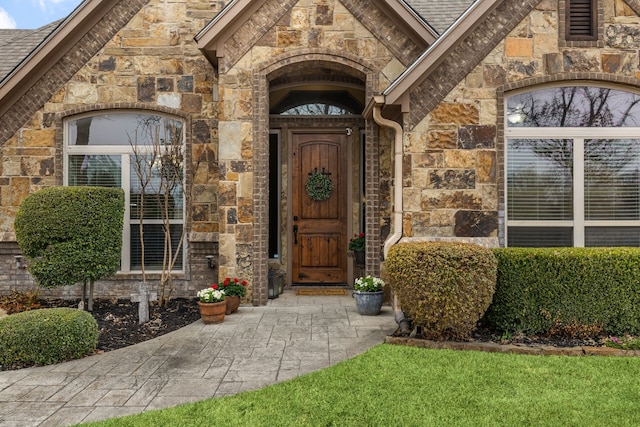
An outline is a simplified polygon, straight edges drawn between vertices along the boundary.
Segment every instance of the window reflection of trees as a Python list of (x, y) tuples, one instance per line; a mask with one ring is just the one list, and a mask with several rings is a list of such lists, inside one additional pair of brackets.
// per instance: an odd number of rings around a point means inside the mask
[(339, 106), (325, 103), (310, 103), (308, 104), (300, 105), (289, 109), (280, 113), (283, 115), (346, 115), (353, 114), (353, 112)]
[[(617, 127), (637, 126), (640, 119), (640, 95), (607, 88), (573, 86), (539, 90), (514, 96), (509, 99), (507, 113), (510, 126), (525, 127)], [(585, 196), (587, 219), (617, 219), (619, 211), (624, 218), (638, 219), (637, 197), (629, 197), (638, 189), (637, 141), (625, 139), (587, 139), (585, 143)], [(568, 186), (572, 186), (573, 177), (573, 139), (553, 139), (524, 138), (510, 141), (510, 149), (529, 151), (537, 157), (556, 164), (558, 177)], [(530, 171), (514, 171), (509, 180), (523, 180), (522, 175), (535, 173)], [(528, 181), (537, 180), (543, 182), (547, 179), (530, 177)], [(554, 196), (548, 191), (549, 198)]]
[(640, 220), (640, 199), (638, 193), (640, 186), (638, 166), (639, 161), (636, 141), (623, 139), (609, 140), (604, 144), (599, 140), (585, 140), (585, 220)]
[(71, 155), (69, 158), (69, 172), (70, 170), (69, 183), (70, 186), (94, 186), (118, 188), (121, 187), (121, 161), (120, 156), (98, 155)]
[(509, 127), (633, 127), (640, 126), (640, 95), (614, 89), (583, 86), (570, 86), (544, 89), (511, 96), (508, 101), (507, 112), (508, 123)]

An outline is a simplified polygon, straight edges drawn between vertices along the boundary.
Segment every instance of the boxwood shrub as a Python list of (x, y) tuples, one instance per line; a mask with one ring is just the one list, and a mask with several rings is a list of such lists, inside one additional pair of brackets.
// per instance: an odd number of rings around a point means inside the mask
[(502, 248), (494, 250), (498, 263), (498, 273), (497, 286), (493, 301), (485, 317), (493, 327), (499, 330), (529, 334), (549, 333), (552, 329), (564, 328), (601, 330), (613, 334), (640, 334), (640, 249), (634, 248)]
[(446, 242), (409, 242), (395, 245), (391, 248), (385, 261), (386, 277), (400, 301), (403, 310), (412, 320), (415, 326), (423, 326), (423, 333), (426, 337), (434, 339), (465, 338), (471, 333), (491, 302), (496, 283), (497, 263), (491, 250), (474, 244)]
[(70, 308), (51, 308), (26, 311), (8, 316), (0, 319), (0, 365), (9, 367), (14, 366), (45, 365), (52, 364), (67, 360), (80, 358), (92, 352), (96, 347), (98, 340), (98, 324), (91, 314), (81, 310)]

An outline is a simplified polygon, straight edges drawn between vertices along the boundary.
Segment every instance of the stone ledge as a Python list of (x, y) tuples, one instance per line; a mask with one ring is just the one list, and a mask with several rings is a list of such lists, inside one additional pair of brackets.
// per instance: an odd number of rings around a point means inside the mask
[(192, 232), (188, 234), (188, 238), (189, 242), (219, 242), (219, 233), (201, 232)]
[(625, 350), (607, 347), (575, 346), (577, 347), (560, 347), (545, 345), (503, 344), (488, 342), (466, 342), (444, 341), (436, 341), (412, 338), (387, 336), (385, 339), (385, 343), (397, 345), (403, 345), (424, 348), (457, 350), (478, 351), (502, 353), (551, 356), (549, 355), (562, 356), (610, 356), (631, 357), (640, 356), (640, 350)]

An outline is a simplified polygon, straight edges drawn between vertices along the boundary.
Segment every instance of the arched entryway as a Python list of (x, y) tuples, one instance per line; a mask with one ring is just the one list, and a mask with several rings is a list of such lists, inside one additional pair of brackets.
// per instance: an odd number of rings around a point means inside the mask
[(365, 207), (365, 195), (375, 197), (373, 189), (369, 189), (367, 175), (377, 172), (377, 159), (367, 158), (367, 146), (375, 142), (371, 124), (366, 123), (361, 114), (367, 99), (371, 96), (375, 78), (369, 68), (354, 59), (335, 54), (317, 53), (301, 57), (287, 58), (266, 67), (254, 80), (257, 85), (254, 99), (258, 108), (255, 139), (266, 143), (253, 145), (262, 149), (254, 154), (257, 164), (264, 160), (266, 168), (262, 177), (256, 173), (254, 185), (255, 215), (254, 281), (257, 290), (255, 298), (264, 298), (269, 270), (276, 270), (284, 276), (287, 284), (322, 285), (348, 285), (353, 279), (352, 263), (347, 257), (348, 240), (354, 232), (366, 231), (367, 225), (373, 223), (375, 213)]

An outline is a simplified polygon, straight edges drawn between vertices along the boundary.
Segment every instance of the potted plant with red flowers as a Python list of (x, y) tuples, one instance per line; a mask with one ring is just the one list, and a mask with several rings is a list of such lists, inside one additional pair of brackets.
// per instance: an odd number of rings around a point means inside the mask
[(228, 315), (236, 311), (239, 307), (242, 297), (246, 296), (246, 291), (247, 281), (236, 278), (225, 278), (222, 287), (225, 293), (226, 297), (227, 304), (226, 313)]
[(361, 268), (365, 268), (365, 232), (358, 233), (354, 234), (354, 237), (350, 239), (348, 249), (353, 252), (353, 255), (355, 259), (355, 263), (357, 267)]
[(202, 319), (204, 323), (221, 323), (224, 319), (226, 311), (226, 303), (224, 290), (221, 290), (217, 284), (213, 284), (208, 288), (203, 289), (197, 292), (199, 310)]

